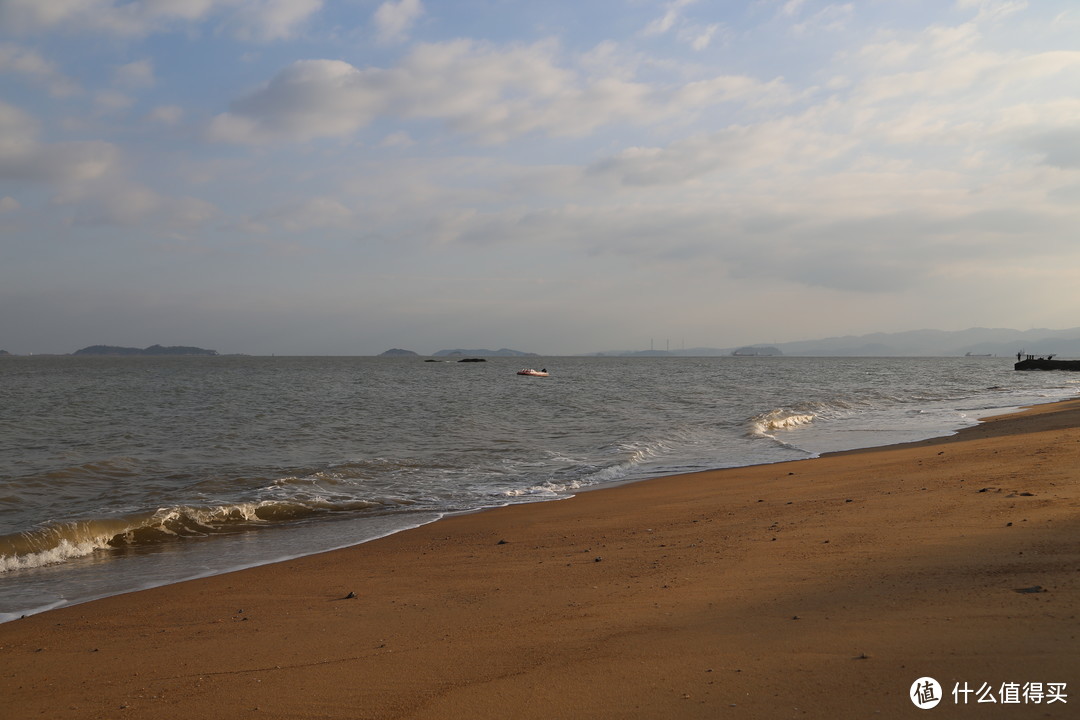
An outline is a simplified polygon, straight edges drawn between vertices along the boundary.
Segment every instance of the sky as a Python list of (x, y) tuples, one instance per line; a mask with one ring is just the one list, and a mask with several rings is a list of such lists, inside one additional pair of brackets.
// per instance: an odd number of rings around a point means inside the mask
[(447, 348), (509, 348), (552, 355), (649, 348), (720, 347), (919, 329), (1074, 327), (1080, 324), (1080, 9), (1074, 0), (544, 0), (0, 0), (0, 348), (15, 353), (67, 353), (88, 345), (195, 345), (233, 354), (368, 355), (399, 347), (424, 354)]

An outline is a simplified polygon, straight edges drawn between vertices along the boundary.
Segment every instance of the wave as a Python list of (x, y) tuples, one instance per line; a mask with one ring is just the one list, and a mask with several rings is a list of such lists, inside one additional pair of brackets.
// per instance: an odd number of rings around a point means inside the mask
[(748, 434), (752, 437), (773, 438), (772, 433), (777, 431), (790, 429), (811, 423), (818, 417), (816, 413), (784, 408), (778, 408), (756, 416), (750, 419)]
[(138, 461), (134, 458), (126, 456), (121, 456), (92, 461), (70, 466), (56, 468), (43, 474), (44, 478), (51, 481), (61, 480), (70, 482), (91, 479), (115, 480), (137, 476), (138, 472)]
[(796, 428), (820, 421), (832, 421), (860, 414), (876, 412), (892, 407), (913, 405), (940, 399), (910, 394), (906, 396), (888, 391), (875, 390), (859, 395), (836, 396), (825, 399), (801, 401), (775, 408), (749, 418), (747, 435), (752, 438), (766, 438), (776, 440), (772, 433)]
[(600, 450), (600, 456), (592, 459), (572, 458), (565, 455), (551, 454), (547, 462), (537, 464), (535, 469), (546, 475), (557, 465), (561, 468), (540, 481), (502, 490), (500, 496), (522, 499), (550, 499), (570, 496), (576, 491), (586, 487), (620, 481), (640, 474), (643, 468), (669, 455), (673, 448), (680, 441), (680, 433), (674, 430), (664, 439), (657, 438), (617, 441)]
[(388, 503), (356, 499), (338, 500), (312, 498), (301, 501), (268, 500), (255, 502), (202, 506), (174, 506), (122, 517), (60, 522), (0, 537), (0, 573), (21, 569), (56, 564), (89, 555), (99, 550), (154, 545), (186, 538), (195, 538), (242, 532), (269, 525), (299, 521), (322, 514), (357, 512), (384, 506)]
[(527, 487), (503, 490), (501, 494), (506, 497), (517, 498), (529, 498), (548, 499), (558, 497), (562, 497), (579, 489), (583, 486), (583, 482), (578, 479), (564, 482), (548, 481)]

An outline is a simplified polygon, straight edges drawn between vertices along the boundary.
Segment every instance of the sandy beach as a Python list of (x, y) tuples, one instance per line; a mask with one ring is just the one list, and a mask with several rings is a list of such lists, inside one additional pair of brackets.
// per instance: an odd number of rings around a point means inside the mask
[[(1080, 698), (1080, 402), (1068, 400), (989, 420), (949, 438), (794, 462), (676, 476), (582, 493), (571, 500), (516, 506), (451, 518), (352, 548), (54, 610), (0, 625), (0, 694), (4, 718), (470, 718), (791, 718), (940, 717), (1075, 717)], [(941, 683), (942, 704), (926, 712), (910, 700), (911, 684), (925, 675)]]

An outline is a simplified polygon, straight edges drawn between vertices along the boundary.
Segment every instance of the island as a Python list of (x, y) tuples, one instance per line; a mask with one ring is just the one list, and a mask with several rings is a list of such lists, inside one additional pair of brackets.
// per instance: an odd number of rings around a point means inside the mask
[(434, 357), (453, 357), (462, 356), (485, 357), (540, 357), (535, 353), (530, 353), (506, 348), (502, 348), (498, 350), (482, 349), (456, 349), (440, 350), (433, 354)]
[(76, 351), (71, 355), (82, 356), (215, 356), (219, 354), (216, 350), (185, 346), (163, 346), (155, 344), (144, 349), (129, 347), (102, 345), (93, 345)]
[(781, 350), (773, 346), (748, 346), (739, 348), (731, 352), (732, 356), (748, 356), (752, 357), (767, 356), (779, 356), (783, 355)]
[(419, 357), (418, 353), (408, 350), (397, 348), (393, 348), (383, 352), (378, 357)]

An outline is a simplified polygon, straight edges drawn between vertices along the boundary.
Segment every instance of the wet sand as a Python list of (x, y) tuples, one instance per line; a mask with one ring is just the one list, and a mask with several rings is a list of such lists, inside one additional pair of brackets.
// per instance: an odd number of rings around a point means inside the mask
[[(64, 608), (0, 625), (0, 716), (14, 718), (470, 718), (666, 718), (1075, 717), (1080, 699), (1080, 403), (1068, 400), (985, 422), (950, 438), (794, 462), (676, 476), (583, 493), (571, 500), (510, 507), (452, 518), (353, 548)], [(1065, 683), (1066, 702), (1004, 703), (1003, 684)], [(945, 699), (927, 716), (908, 699), (911, 684), (924, 675), (940, 681)], [(977, 691), (985, 682), (999, 703), (954, 704), (956, 684)]]

